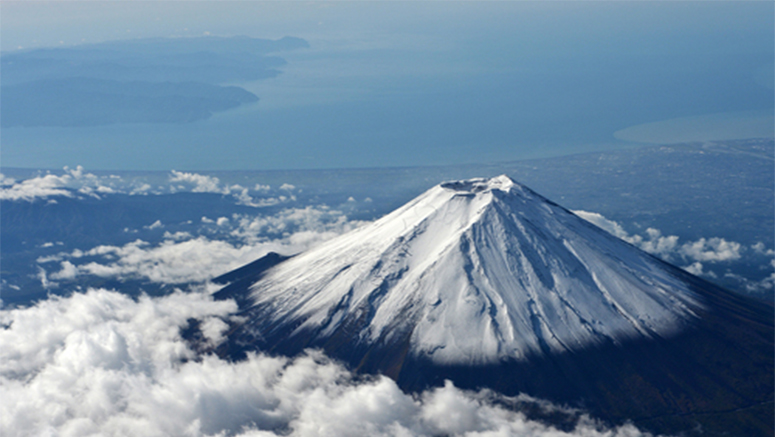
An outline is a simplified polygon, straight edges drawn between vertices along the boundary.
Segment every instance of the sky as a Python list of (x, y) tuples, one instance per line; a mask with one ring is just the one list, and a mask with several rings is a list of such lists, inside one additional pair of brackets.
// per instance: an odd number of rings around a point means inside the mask
[(495, 162), (669, 142), (772, 136), (773, 17), (775, 12), (770, 2), (254, 2), (119, 2), (2, 2), (2, 50), (6, 53), (44, 47), (64, 47), (123, 39), (215, 35), (265, 38), (298, 37), (308, 40), (310, 48), (278, 54), (288, 61), (277, 78), (236, 84), (256, 94), (261, 101), (196, 122), (181, 124), (122, 124), (94, 127), (5, 128), (1, 135), (3, 167), (60, 168), (65, 165), (111, 170), (203, 170), (380, 167)]

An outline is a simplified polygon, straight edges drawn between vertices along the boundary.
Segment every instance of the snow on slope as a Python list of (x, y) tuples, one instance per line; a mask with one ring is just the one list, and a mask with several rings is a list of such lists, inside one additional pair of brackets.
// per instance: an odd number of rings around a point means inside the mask
[(351, 341), (370, 343), (400, 341), (395, 337), (410, 332), (409, 353), (428, 357), (437, 364), (483, 364), (505, 359), (527, 359), (530, 355), (567, 352), (610, 341), (618, 343), (634, 337), (670, 336), (692, 321), (700, 301), (656, 259), (615, 238), (508, 178), (502, 177), (451, 182), (436, 186), (387, 216), (275, 266), (251, 288), (252, 298), (272, 326), (294, 329), (294, 333), (326, 339), (346, 325), (359, 327)]

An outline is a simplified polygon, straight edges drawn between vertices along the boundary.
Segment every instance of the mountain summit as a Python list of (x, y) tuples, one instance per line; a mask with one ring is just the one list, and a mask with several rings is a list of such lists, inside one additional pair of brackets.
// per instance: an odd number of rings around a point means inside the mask
[(512, 358), (522, 360), (532, 355), (576, 350), (607, 342), (618, 343), (632, 337), (668, 336), (690, 323), (701, 301), (648, 255), (615, 238), (508, 178), (501, 177), (444, 183), (433, 188), (401, 208), (379, 220), (276, 266), (251, 288), (252, 305), (262, 313), (262, 336), (285, 330), (289, 338), (298, 337), (313, 344), (346, 334), (354, 344), (388, 344), (408, 341), (408, 353), (446, 364), (483, 364)]
[[(378, 220), (289, 259), (266, 258), (220, 279), (230, 283), (218, 296), (238, 298), (245, 322), (234, 328), (227, 349), (233, 357), (252, 349), (292, 355), (313, 346), (361, 371), (386, 374), (406, 389), (421, 389), (450, 379), (466, 388), (488, 387), (511, 395), (519, 392), (584, 406), (597, 415), (614, 421), (647, 417), (661, 430), (685, 430), (686, 420), (659, 419), (663, 416), (705, 414), (724, 408), (744, 408), (772, 401), (772, 320), (760, 306), (726, 292), (661, 261), (612, 236), (505, 176), (449, 182), (433, 187), (404, 206)], [(763, 387), (734, 387), (741, 371), (756, 377)]]

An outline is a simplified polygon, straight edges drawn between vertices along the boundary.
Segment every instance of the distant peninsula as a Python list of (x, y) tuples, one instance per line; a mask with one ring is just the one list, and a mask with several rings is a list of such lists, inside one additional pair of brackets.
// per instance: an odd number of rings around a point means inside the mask
[(258, 101), (258, 97), (242, 88), (224, 84), (259, 80), (277, 76), (286, 61), (273, 53), (309, 47), (303, 39), (288, 37), (275, 40), (239, 37), (158, 38), (117, 41), (55, 49), (41, 49), (0, 55), (2, 108), (0, 127), (93, 126), (121, 123), (183, 123), (206, 119), (215, 113)]

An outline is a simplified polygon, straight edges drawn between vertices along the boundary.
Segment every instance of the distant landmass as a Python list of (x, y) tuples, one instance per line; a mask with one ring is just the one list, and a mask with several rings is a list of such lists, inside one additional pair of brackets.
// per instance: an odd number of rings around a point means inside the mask
[(757, 111), (746, 111), (726, 112), (687, 117), (682, 117), (632, 126), (615, 132), (614, 137), (623, 140), (644, 143), (662, 144), (707, 141), (731, 140), (743, 138), (771, 138), (775, 129), (775, 121), (772, 110), (761, 110)]
[(121, 123), (179, 123), (207, 119), (214, 113), (257, 101), (259, 97), (241, 88), (223, 84), (258, 80), (278, 76), (279, 68), (287, 63), (284, 59), (268, 54), (310, 46), (303, 39), (287, 37), (277, 40), (269, 40), (244, 37), (201, 37), (197, 38), (160, 38), (131, 40), (53, 49), (42, 49), (2, 55), (0, 61), (3, 73), (1, 80), (3, 109), (0, 121), (1, 127), (66, 126), (91, 126)]
[(308, 47), (308, 43), (302, 39), (288, 37), (277, 40), (242, 37), (161, 38), (126, 40), (62, 48), (40, 49), (16, 53), (4, 53), (0, 55), (1, 79), (3, 86), (42, 80), (79, 77), (122, 81), (181, 82), (193, 81), (213, 84), (256, 80), (276, 76), (280, 72), (276, 69), (286, 64), (284, 59), (268, 54)]
[(231, 86), (227, 87), (194, 82), (183, 83), (125, 82), (86, 78), (44, 80), (4, 87), (2, 91), (4, 110), (1, 117), (3, 127), (24, 126), (92, 126), (119, 123), (176, 123), (191, 122), (208, 118), (215, 112), (231, 109), (246, 103), (258, 101), (258, 97), (242, 88)]

